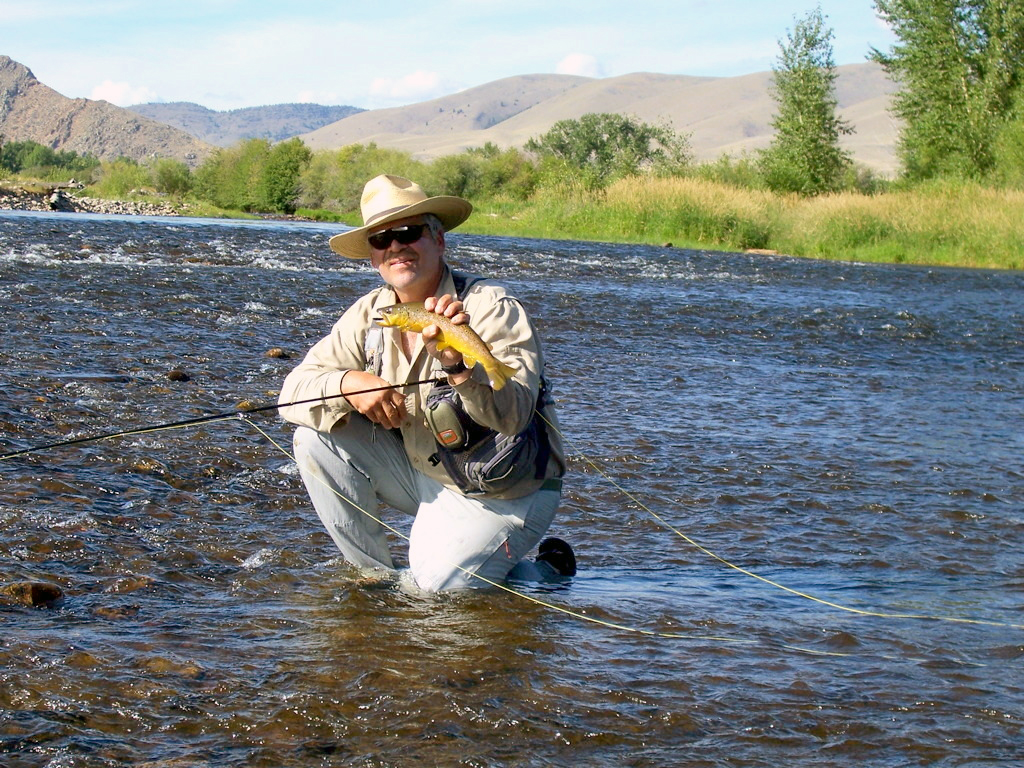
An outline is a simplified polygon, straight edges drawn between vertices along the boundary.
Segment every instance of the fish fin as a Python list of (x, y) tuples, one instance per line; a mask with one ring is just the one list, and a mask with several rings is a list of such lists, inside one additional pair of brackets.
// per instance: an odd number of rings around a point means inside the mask
[(513, 377), (515, 373), (515, 369), (497, 360), (497, 366), (488, 372), (492, 388), (497, 391), (503, 388), (509, 379)]

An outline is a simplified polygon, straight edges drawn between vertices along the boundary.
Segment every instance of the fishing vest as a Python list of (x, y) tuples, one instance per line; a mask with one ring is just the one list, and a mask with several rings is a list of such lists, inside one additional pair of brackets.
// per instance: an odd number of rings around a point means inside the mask
[[(526, 429), (516, 435), (505, 435), (474, 422), (464, 408), (460, 394), (445, 378), (436, 380), (432, 385), (425, 402), (426, 417), (437, 444), (437, 452), (429, 458), (433, 465), (441, 464), (455, 485), (466, 495), (500, 494), (514, 487), (532, 475), (536, 479), (544, 479), (551, 452), (549, 437), (540, 411), (548, 401), (547, 383), (543, 375), (533, 415)], [(380, 377), (384, 344), (383, 327), (374, 324), (368, 331), (364, 341), (365, 370)], [(457, 298), (462, 302), (472, 285), (485, 278), (452, 269)], [(430, 418), (436, 414), (444, 414), (442, 419)], [(444, 423), (444, 427), (434, 426), (439, 422)]]

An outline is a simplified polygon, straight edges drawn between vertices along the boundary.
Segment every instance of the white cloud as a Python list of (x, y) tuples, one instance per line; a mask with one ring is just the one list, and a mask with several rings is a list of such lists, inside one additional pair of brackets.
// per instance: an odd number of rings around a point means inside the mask
[(593, 55), (578, 53), (573, 53), (564, 57), (557, 65), (555, 70), (557, 74), (563, 74), (574, 75), (597, 78), (603, 76), (603, 71), (597, 59)]
[(104, 100), (119, 106), (126, 106), (143, 103), (158, 101), (158, 96), (155, 92), (144, 86), (134, 86), (128, 83), (105, 80), (99, 85), (94, 87), (90, 95), (92, 100)]
[(400, 78), (374, 78), (370, 86), (370, 93), (373, 97), (404, 102), (427, 100), (445, 93), (438, 73), (418, 70)]

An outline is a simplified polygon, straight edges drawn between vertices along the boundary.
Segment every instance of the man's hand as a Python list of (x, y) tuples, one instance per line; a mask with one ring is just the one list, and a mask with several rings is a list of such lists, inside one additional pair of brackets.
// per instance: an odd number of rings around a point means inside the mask
[[(428, 297), (424, 302), (424, 307), (427, 311), (436, 313), (450, 319), (453, 324), (468, 324), (470, 319), (469, 314), (465, 312), (463, 302), (448, 294), (438, 297)], [(461, 353), (450, 347), (439, 351), (437, 347), (437, 339), (441, 332), (437, 325), (433, 325), (425, 327), (422, 334), (427, 353), (439, 360), (442, 366), (449, 367), (464, 361)], [(469, 378), (471, 374), (468, 370), (458, 374), (450, 375), (449, 380), (454, 384), (461, 383)]]
[(396, 388), (385, 389), (359, 394), (348, 395), (347, 392), (360, 392), (364, 390), (387, 386), (391, 383), (366, 371), (350, 370), (342, 380), (342, 393), (353, 408), (373, 422), (389, 429), (399, 428), (407, 416), (403, 395)]

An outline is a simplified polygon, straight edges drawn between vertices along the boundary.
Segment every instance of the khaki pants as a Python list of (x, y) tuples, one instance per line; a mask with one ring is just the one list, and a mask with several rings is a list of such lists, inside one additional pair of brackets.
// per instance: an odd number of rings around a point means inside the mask
[(499, 583), (508, 577), (531, 578), (538, 572), (531, 562), (518, 563), (539, 542), (551, 523), (560, 499), (560, 491), (541, 490), (520, 499), (504, 500), (465, 496), (414, 470), (399, 438), (355, 413), (328, 434), (305, 427), (297, 428), (294, 439), (295, 456), (301, 476), (320, 519), (347, 562), (360, 567), (394, 569), (384, 527), (365, 513), (379, 517), (382, 503), (414, 517), (409, 540), (409, 566), (417, 586), (428, 591), (487, 587), (488, 583), (474, 575)]

